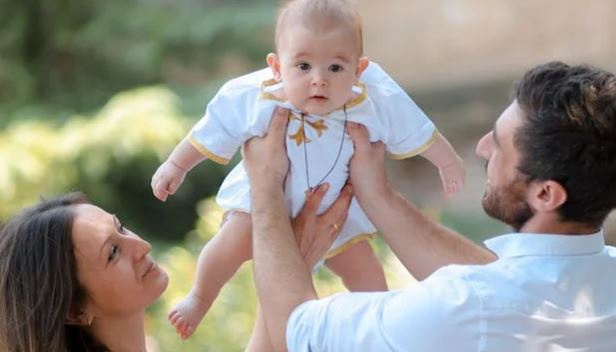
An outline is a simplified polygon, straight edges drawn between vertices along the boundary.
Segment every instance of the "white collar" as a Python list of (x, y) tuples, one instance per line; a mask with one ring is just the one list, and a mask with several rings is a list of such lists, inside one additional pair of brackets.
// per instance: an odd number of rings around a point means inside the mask
[(584, 235), (569, 235), (547, 234), (523, 233), (513, 233), (500, 236), (486, 240), (484, 244), (500, 258), (505, 258), (519, 256), (582, 255), (586, 255), (599, 252), (603, 250), (605, 246), (604, 234), (602, 230), (595, 233)]

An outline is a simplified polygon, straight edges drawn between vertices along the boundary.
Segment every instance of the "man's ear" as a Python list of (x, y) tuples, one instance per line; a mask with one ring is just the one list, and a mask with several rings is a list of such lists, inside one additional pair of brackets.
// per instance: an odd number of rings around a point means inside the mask
[(280, 62), (278, 57), (277, 54), (273, 53), (269, 53), (266, 57), (266, 61), (268, 65), (272, 71), (274, 78), (278, 81), (282, 80), (281, 79)]
[(91, 326), (92, 322), (95, 319), (92, 315), (85, 312), (80, 311), (74, 312), (76, 311), (71, 310), (65, 320), (65, 323), (69, 325), (87, 326)]
[(370, 61), (369, 60), (366, 56), (363, 56), (359, 58), (357, 68), (355, 75), (356, 75), (356, 81), (358, 81), (361, 75), (368, 66)]
[(532, 208), (540, 212), (551, 212), (556, 210), (566, 202), (567, 198), (567, 192), (561, 184), (552, 180), (546, 181), (537, 181), (529, 183), (529, 197), (528, 201)]

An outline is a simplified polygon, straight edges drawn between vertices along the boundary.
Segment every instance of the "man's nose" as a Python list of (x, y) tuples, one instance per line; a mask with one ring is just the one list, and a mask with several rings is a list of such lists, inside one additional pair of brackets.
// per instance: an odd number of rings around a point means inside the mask
[(475, 151), (478, 156), (487, 160), (490, 158), (492, 147), (492, 135), (490, 135), (494, 132), (489, 132), (480, 139), (477, 144), (476, 149)]

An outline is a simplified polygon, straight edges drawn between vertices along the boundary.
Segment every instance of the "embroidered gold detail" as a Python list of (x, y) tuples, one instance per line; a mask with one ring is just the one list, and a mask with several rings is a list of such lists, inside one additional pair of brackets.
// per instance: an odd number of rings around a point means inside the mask
[(310, 143), (311, 141), (305, 134), (304, 123), (311, 127), (317, 132), (317, 136), (321, 138), (323, 131), (329, 129), (326, 125), (324, 120), (320, 119), (314, 122), (308, 121), (304, 119), (300, 116), (292, 112), (289, 116), (289, 120), (297, 120), (301, 122), (301, 124), (298, 129), (295, 133), (289, 135), (289, 138), (295, 141), (297, 146), (301, 145), (303, 143)]
[(279, 98), (275, 95), (272, 93), (263, 91), (268, 87), (274, 85), (280, 82), (273, 78), (262, 82), (260, 88), (260, 98), (264, 100), (272, 100), (280, 102), (283, 102), (283, 100)]

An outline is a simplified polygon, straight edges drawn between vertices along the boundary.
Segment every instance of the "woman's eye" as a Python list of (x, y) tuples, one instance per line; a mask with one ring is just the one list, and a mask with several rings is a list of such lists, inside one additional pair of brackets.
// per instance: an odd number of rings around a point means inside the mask
[(125, 234), (125, 230), (126, 230), (123, 224), (121, 223), (120, 223), (118, 228), (118, 232), (121, 234)]
[(116, 257), (118, 253), (119, 249), (119, 247), (115, 245), (112, 245), (111, 247), (111, 251), (108, 257), (108, 262), (109, 262), (113, 261)]
[(297, 65), (298, 69), (302, 71), (308, 71), (310, 68), (310, 64), (306, 63), (301, 63)]
[(342, 66), (337, 64), (334, 64), (329, 67), (329, 71), (334, 72), (334, 73), (339, 72), (343, 70)]

